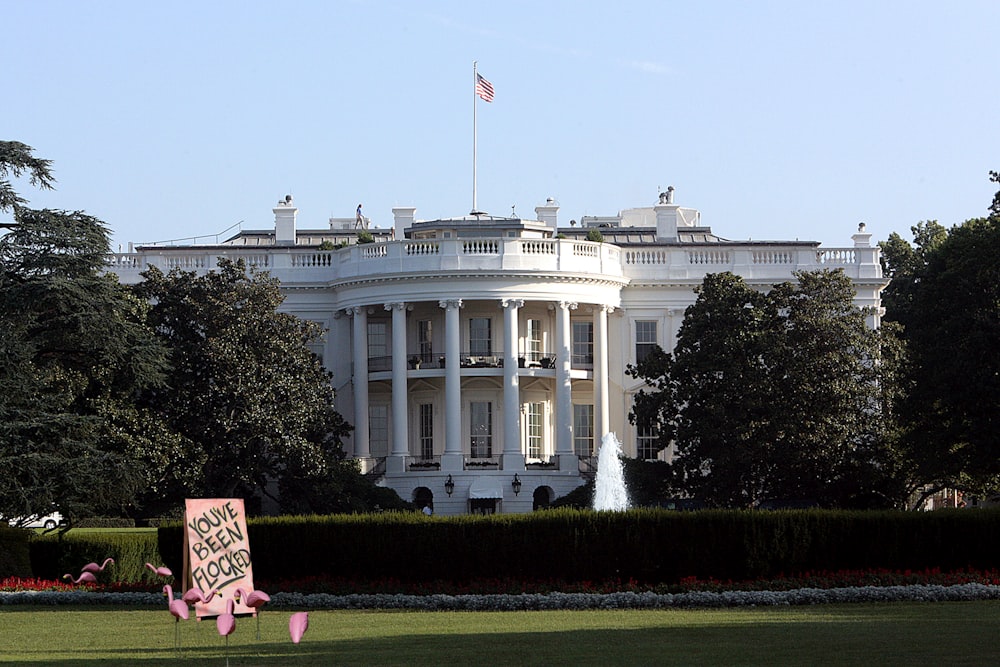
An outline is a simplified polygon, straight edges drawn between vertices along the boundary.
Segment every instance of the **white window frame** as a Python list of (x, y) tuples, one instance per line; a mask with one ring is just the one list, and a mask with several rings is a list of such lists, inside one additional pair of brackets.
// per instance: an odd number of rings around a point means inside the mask
[(545, 450), (545, 402), (538, 401), (526, 403), (525, 420), (525, 435), (526, 457), (533, 460), (541, 460)]
[(433, 416), (434, 408), (433, 403), (424, 402), (418, 404), (418, 436), (419, 454), (420, 458), (425, 459), (433, 458), (434, 454), (434, 421)]
[(573, 403), (573, 428), (574, 450), (577, 456), (590, 457), (595, 456), (594, 425), (594, 405)]
[(658, 345), (658, 336), (659, 324), (657, 320), (649, 319), (635, 320), (635, 362), (640, 362), (651, 352), (654, 346)]

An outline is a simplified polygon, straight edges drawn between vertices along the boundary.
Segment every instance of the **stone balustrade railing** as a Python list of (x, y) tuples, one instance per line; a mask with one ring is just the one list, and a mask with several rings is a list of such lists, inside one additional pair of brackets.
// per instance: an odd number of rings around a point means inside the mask
[(168, 273), (173, 268), (204, 273), (217, 267), (219, 257), (244, 260), (249, 266), (268, 271), (285, 283), (339, 280), (378, 275), (412, 275), (470, 271), (514, 271), (600, 275), (642, 280), (669, 279), (700, 281), (705, 274), (731, 270), (754, 279), (787, 279), (793, 271), (840, 267), (853, 279), (881, 278), (878, 247), (820, 249), (814, 245), (778, 244), (772, 245), (624, 246), (567, 239), (446, 239), (410, 240), (354, 245), (335, 250), (323, 250), (273, 246), (265, 252), (232, 246), (194, 247), (148, 247), (134, 253), (119, 253), (108, 256), (108, 268), (128, 284), (140, 281), (140, 272), (153, 265)]

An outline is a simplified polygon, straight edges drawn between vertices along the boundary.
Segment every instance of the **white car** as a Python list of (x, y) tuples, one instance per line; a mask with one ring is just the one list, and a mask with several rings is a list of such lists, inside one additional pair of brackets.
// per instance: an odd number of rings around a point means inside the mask
[(62, 515), (57, 511), (47, 515), (37, 515), (27, 518), (21, 517), (8, 520), (11, 526), (20, 526), (26, 528), (38, 528), (51, 529), (62, 523), (63, 519)]

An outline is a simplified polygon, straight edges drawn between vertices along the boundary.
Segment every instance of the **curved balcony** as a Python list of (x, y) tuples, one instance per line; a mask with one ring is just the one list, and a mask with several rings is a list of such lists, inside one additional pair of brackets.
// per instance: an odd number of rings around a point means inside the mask
[(355, 245), (336, 250), (325, 250), (270, 246), (265, 252), (234, 246), (143, 247), (138, 253), (114, 254), (108, 257), (108, 266), (126, 282), (137, 282), (139, 273), (152, 265), (166, 272), (174, 268), (204, 272), (217, 268), (219, 257), (245, 260), (249, 266), (268, 271), (284, 283), (341, 281), (364, 277), (475, 271), (520, 271), (622, 276), (621, 250), (615, 245), (567, 239), (439, 239), (395, 241)]

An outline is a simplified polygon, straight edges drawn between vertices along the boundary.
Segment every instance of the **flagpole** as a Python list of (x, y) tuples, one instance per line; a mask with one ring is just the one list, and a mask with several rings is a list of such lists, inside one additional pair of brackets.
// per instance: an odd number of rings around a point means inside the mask
[(472, 201), (472, 213), (474, 214), (478, 211), (477, 206), (477, 105), (476, 101), (477, 67), (477, 61), (474, 61), (473, 92), (474, 123), (473, 124), (473, 178)]

